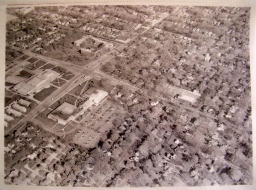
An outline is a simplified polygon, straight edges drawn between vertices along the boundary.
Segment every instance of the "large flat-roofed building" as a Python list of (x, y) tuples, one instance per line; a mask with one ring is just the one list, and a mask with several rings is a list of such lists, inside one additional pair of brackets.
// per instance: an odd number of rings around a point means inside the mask
[(101, 90), (97, 89), (94, 93), (91, 94), (88, 100), (81, 105), (80, 110), (79, 112), (76, 112), (77, 107), (73, 105), (66, 102), (63, 103), (58, 107), (51, 113), (48, 116), (48, 118), (53, 120), (57, 122), (62, 125), (66, 125), (69, 121), (73, 121), (78, 117), (81, 115), (83, 115), (89, 108), (93, 106), (97, 106), (108, 96), (108, 92)]
[(23, 113), (27, 112), (27, 109), (24, 107), (20, 105), (16, 102), (13, 104), (12, 103), (12, 108), (14, 108), (14, 109)]
[(15, 120), (14, 119), (12, 116), (5, 113), (5, 115), (4, 120), (8, 122), (13, 121), (11, 120)]
[(58, 123), (62, 125), (66, 125), (70, 119), (70, 118), (75, 110), (76, 108), (77, 107), (73, 105), (66, 102), (63, 103), (58, 107), (50, 114), (49, 113), (48, 118), (58, 122)]
[(23, 99), (19, 99), (21, 100), (18, 100), (18, 103), (23, 106), (27, 107), (32, 103), (28, 101)]
[(82, 108), (80, 112), (79, 112), (75, 115), (72, 117), (75, 119), (81, 115), (83, 115), (90, 107), (94, 106), (98, 106), (100, 103), (101, 102), (108, 96), (108, 92), (107, 92), (103, 90), (98, 89), (93, 93), (92, 93), (87, 101), (81, 106)]
[(22, 115), (22, 113), (14, 109), (10, 108), (9, 108), (5, 111), (10, 115), (12, 115), (16, 117), (21, 117)]
[(23, 95), (30, 95), (34, 93), (36, 93), (49, 86), (51, 82), (57, 78), (60, 74), (52, 70), (50, 70), (48, 69), (26, 81), (23, 81), (14, 86), (14, 90)]

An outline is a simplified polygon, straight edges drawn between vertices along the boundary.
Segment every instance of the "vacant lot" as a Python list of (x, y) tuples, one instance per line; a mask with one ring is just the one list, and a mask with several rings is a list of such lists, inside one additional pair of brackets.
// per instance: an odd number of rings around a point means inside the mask
[(27, 60), (27, 61), (31, 63), (33, 63), (37, 61), (38, 59), (33, 57)]
[(28, 55), (24, 55), (19, 58), (18, 59), (19, 61), (23, 61), (27, 59), (28, 58), (30, 57)]
[(20, 72), (17, 76), (18, 76), (26, 78), (29, 78), (34, 75), (24, 70), (23, 70), (21, 71)]
[(63, 68), (59, 66), (56, 67), (51, 70), (53, 70), (59, 73), (59, 74), (63, 74), (67, 72), (66, 69)]
[(38, 61), (33, 63), (32, 63), (26, 66), (26, 68), (30, 69), (31, 70), (35, 70), (41, 67), (46, 64), (46, 62), (41, 60)]
[(52, 86), (48, 87), (50, 88), (46, 88), (42, 90), (38, 93), (34, 95), (34, 98), (40, 101), (44, 100), (46, 97), (50, 95), (53, 91), (57, 89), (58, 88), (56, 88)]
[(14, 101), (17, 99), (21, 98), (20, 97), (19, 95), (14, 94), (10, 91), (7, 91), (6, 89), (5, 94), (5, 107), (9, 105)]
[(45, 65), (42, 67), (43, 70), (47, 69), (51, 69), (55, 67), (55, 65), (49, 63)]

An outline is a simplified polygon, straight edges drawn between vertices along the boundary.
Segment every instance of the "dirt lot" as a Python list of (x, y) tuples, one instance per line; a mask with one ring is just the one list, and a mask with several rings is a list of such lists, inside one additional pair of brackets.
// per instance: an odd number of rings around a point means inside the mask
[(18, 76), (26, 78), (29, 78), (34, 75), (24, 70), (23, 70), (21, 71), (20, 72), (17, 76)]
[(5, 108), (7, 106), (17, 99), (21, 97), (18, 95), (16, 95), (11, 92), (6, 90), (5, 93)]
[(55, 66), (49, 63), (45, 65), (41, 68), (44, 70), (47, 69), (51, 69), (55, 67)]
[(5, 106), (7, 106), (12, 102), (12, 98), (8, 97), (5, 97)]
[(41, 67), (47, 63), (41, 60), (38, 61), (33, 63), (32, 63), (26, 66), (28, 67), (25, 67), (31, 70), (35, 70)]
[(28, 58), (30, 57), (28, 55), (24, 55), (19, 58), (18, 59), (19, 61), (23, 61), (27, 59)]
[(59, 74), (63, 74), (67, 72), (66, 69), (65, 69), (61, 67), (58, 66), (52, 69), (53, 70), (59, 73)]
[(32, 57), (26, 61), (29, 61), (27, 62), (33, 63), (37, 61), (39, 59), (37, 59), (33, 57)]
[(46, 88), (42, 90), (38, 93), (34, 95), (34, 98), (40, 101), (42, 101), (48, 96), (55, 90), (58, 89), (52, 86), (48, 87), (50, 88)]

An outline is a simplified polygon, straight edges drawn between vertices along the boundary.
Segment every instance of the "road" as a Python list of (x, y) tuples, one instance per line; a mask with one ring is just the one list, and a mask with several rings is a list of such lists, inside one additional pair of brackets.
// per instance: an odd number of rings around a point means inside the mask
[(82, 71), (83, 69), (84, 68), (77, 65), (72, 64), (72, 63), (60, 60), (59, 60), (52, 58), (37, 54), (32, 52), (28, 50), (24, 50), (16, 48), (17, 50), (21, 51), (25, 54), (29, 56), (41, 59), (47, 62), (52, 63), (58, 66), (64, 67), (70, 71), (76, 73), (81, 73), (81, 69)]
[[(113, 58), (113, 53), (121, 51), (132, 42), (151, 29), (169, 15), (167, 14), (162, 14), (158, 20), (157, 20), (149, 27), (146, 30), (132, 38), (129, 43), (120, 45), (117, 49), (114, 49), (103, 55), (97, 59), (91, 62), (87, 65), (83, 67), (81, 66), (75, 65), (69, 62), (55, 59), (34, 53), (28, 50), (24, 50), (17, 48), (15, 49), (23, 52), (24, 54), (41, 59), (49, 63), (53, 63), (54, 64), (65, 68), (73, 73), (78, 75), (65, 84), (59, 89), (55, 91), (37, 106), (33, 111), (29, 113), (23, 118), (13, 127), (6, 130), (7, 133), (12, 130), (16, 128), (20, 123), (25, 122), (32, 119), (38, 115), (41, 111), (49, 107), (52, 103), (52, 97), (55, 100), (59, 99), (77, 85), (80, 82), (74, 82), (77, 81), (84, 80), (83, 76), (88, 76), (88, 78), (92, 78), (93, 76), (98, 75), (106, 79), (110, 80), (113, 84), (118, 85), (123, 85), (132, 90), (132, 91), (136, 91), (140, 89), (139, 88), (129, 83), (129, 82), (118, 79), (101, 71), (100, 72), (100, 67), (105, 64)], [(24, 65), (19, 64), (11, 70), (6, 73), (10, 74)]]
[(79, 74), (73, 78), (67, 83), (62, 86), (63, 87), (56, 90), (44, 100), (32, 110), (19, 121), (15, 126), (7, 128), (5, 131), (6, 134), (15, 129), (20, 125), (18, 124), (24, 123), (32, 119), (38, 115), (41, 111), (47, 108), (49, 108), (50, 105), (58, 99), (65, 95), (65, 94), (73, 88), (79, 83), (82, 78), (83, 74)]
[(20, 69), (26, 65), (26, 63), (22, 62), (23, 63), (18, 62), (20, 63), (16, 63), (16, 65), (8, 70), (8, 72), (7, 70), (5, 75), (8, 76), (10, 76), (17, 72), (17, 71), (22, 70)]
[(94, 71), (94, 74), (100, 75), (102, 77), (109, 80), (112, 84), (117, 85), (122, 85), (133, 91), (135, 91), (139, 90), (139, 88), (131, 84), (127, 81), (122, 80), (114, 77), (101, 71)]
[[(116, 78), (110, 75), (100, 71), (100, 67), (105, 64), (109, 62), (113, 57), (113, 53), (122, 51), (125, 47), (129, 45), (130, 42), (132, 42), (151, 29), (157, 24), (167, 17), (169, 14), (163, 13), (158, 20), (153, 21), (150, 27), (149, 27), (141, 33), (132, 38), (129, 43), (125, 44), (118, 46), (118, 49), (114, 49), (103, 55), (97, 59), (91, 62), (87, 65), (83, 67), (78, 65), (75, 65), (69, 62), (59, 60), (41, 55), (32, 52), (28, 50), (24, 50), (18, 49), (16, 50), (22, 51), (24, 54), (44, 60), (49, 63), (51, 63), (63, 67), (72, 72), (76, 75), (75, 77), (63, 85), (62, 87), (55, 91), (37, 106), (33, 111), (29, 113), (23, 118), (13, 127), (6, 130), (7, 133), (12, 130), (16, 128), (20, 123), (25, 122), (32, 119), (38, 115), (41, 111), (49, 107), (53, 102), (53, 98), (55, 103), (55, 101), (63, 96), (77, 85), (83, 81), (88, 80), (94, 76), (100, 76), (104, 79), (108, 79), (112, 84), (117, 85), (122, 85), (133, 91), (139, 90), (140, 89), (127, 81)], [(193, 108), (189, 107), (185, 107), (177, 103), (176, 105), (180, 107), (193, 111), (200, 112)], [(12, 72), (23, 65), (18, 65), (10, 72)], [(207, 114), (203, 113), (199, 113), (207, 117), (211, 117)], [(160, 94), (156, 94), (157, 97)]]

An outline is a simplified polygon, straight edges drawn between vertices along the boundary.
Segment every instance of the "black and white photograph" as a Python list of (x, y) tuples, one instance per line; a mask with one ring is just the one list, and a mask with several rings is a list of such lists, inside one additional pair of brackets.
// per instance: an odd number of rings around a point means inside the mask
[(5, 61), (2, 65), (5, 69), (3, 135), (4, 143), (4, 181), (5, 185), (21, 185), (75, 187), (157, 187), (247, 185), (253, 185), (253, 162), (251, 85), (250, 62), (250, 23), (251, 7), (236, 6), (136, 5), (85, 5), (59, 4), (53, 5), (10, 6), (6, 8)]

